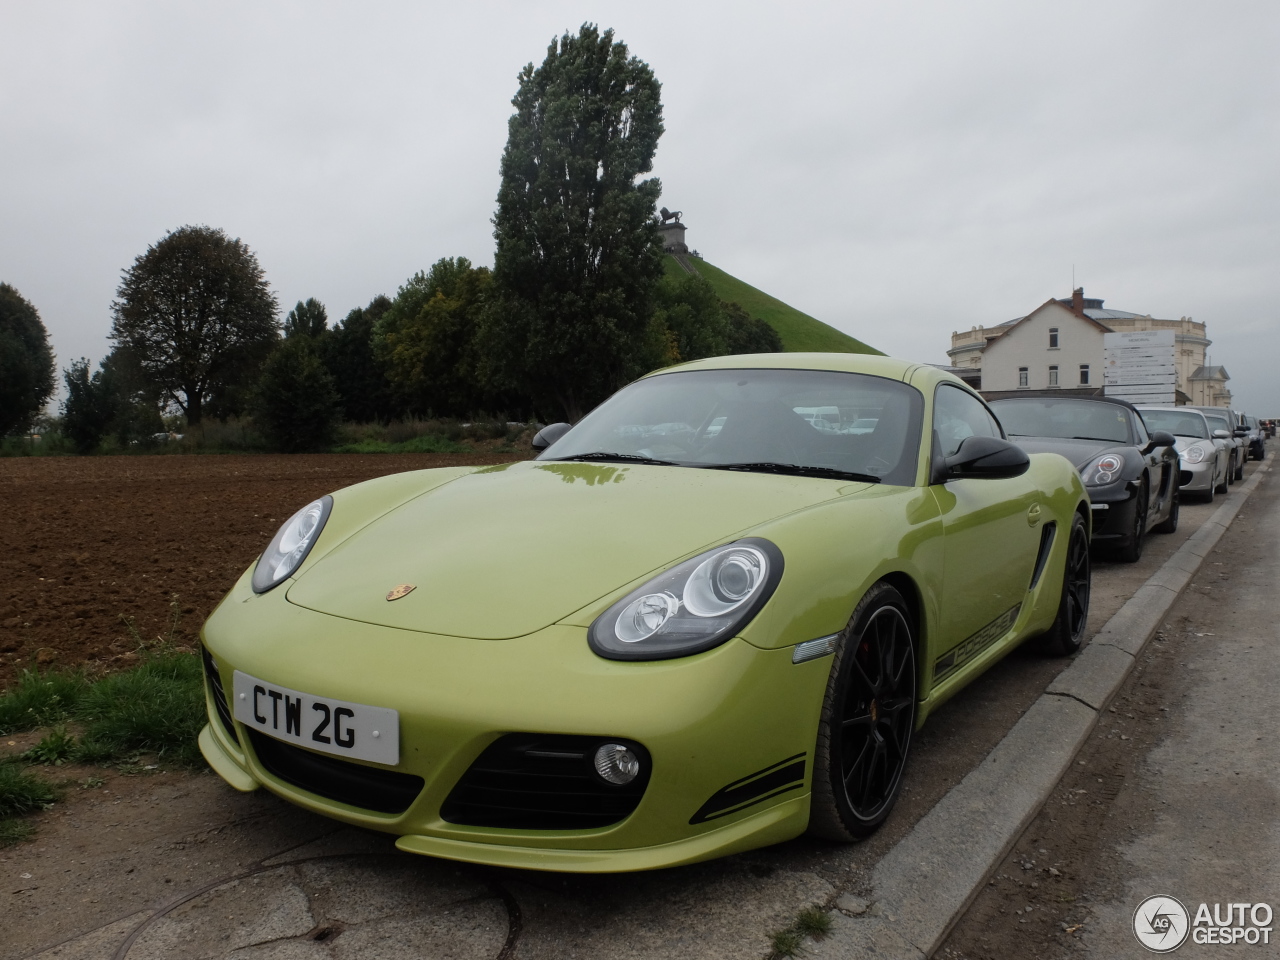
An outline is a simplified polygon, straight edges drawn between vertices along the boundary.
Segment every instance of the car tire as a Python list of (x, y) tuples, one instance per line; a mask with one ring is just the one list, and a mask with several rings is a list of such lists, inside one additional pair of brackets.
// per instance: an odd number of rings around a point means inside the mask
[(1087, 623), (1091, 585), (1091, 567), (1088, 530), (1084, 518), (1077, 513), (1073, 518), (1067, 546), (1058, 612), (1052, 625), (1041, 637), (1041, 648), (1052, 656), (1071, 656), (1081, 649)]
[(1176, 488), (1172, 493), (1172, 501), (1169, 512), (1165, 520), (1152, 528), (1153, 532), (1161, 534), (1171, 534), (1177, 531), (1178, 526), (1180, 507), (1180, 493)]
[(1214, 502), (1217, 489), (1213, 482), (1213, 478), (1211, 476), (1211, 482), (1208, 488), (1200, 494), (1201, 498), (1204, 503), (1211, 504)]
[(914, 616), (902, 595), (890, 585), (882, 581), (871, 588), (856, 607), (837, 647), (822, 707), (815, 750), (809, 833), (827, 839), (846, 842), (869, 837), (888, 817), (898, 797), (915, 724), (918, 677)]
[(1227, 483), (1228, 486), (1233, 485), (1236, 479), (1237, 463), (1237, 453), (1233, 451), (1230, 458), (1228, 466)]
[[(1224, 475), (1222, 481), (1216, 485), (1213, 489), (1216, 493), (1226, 494), (1228, 492), (1229, 480), (1229, 472)], [(1210, 502), (1212, 502), (1212, 498), (1210, 498)]]
[(1234, 478), (1236, 481), (1240, 481), (1244, 479), (1244, 462), (1248, 455), (1240, 457), (1238, 461)]
[(1148, 498), (1147, 489), (1144, 482), (1139, 488), (1136, 494), (1133, 521), (1128, 534), (1124, 541), (1116, 548), (1116, 556), (1121, 562), (1136, 563), (1142, 556), (1146, 531), (1146, 523), (1148, 507)]

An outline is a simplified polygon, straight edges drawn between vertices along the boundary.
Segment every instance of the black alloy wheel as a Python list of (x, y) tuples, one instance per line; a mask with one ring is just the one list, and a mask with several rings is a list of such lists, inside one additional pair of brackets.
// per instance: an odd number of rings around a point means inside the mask
[(1135, 496), (1133, 516), (1130, 530), (1125, 539), (1117, 549), (1116, 554), (1119, 560), (1128, 563), (1134, 563), (1141, 559), (1144, 547), (1148, 507), (1148, 489), (1145, 483), (1140, 484)]
[(1077, 652), (1082, 645), (1088, 617), (1091, 586), (1091, 564), (1087, 526), (1083, 517), (1077, 513), (1073, 518), (1067, 549), (1058, 612), (1052, 625), (1041, 638), (1044, 651), (1055, 656), (1070, 656)]
[(836, 653), (823, 706), (816, 747), (809, 832), (832, 840), (851, 841), (871, 835), (887, 818), (898, 798), (915, 723), (918, 677), (913, 616), (900, 592), (884, 582), (875, 585), (857, 606)]
[(1179, 520), (1180, 504), (1180, 495), (1179, 490), (1175, 488), (1172, 492), (1172, 499), (1167, 516), (1162, 522), (1152, 528), (1153, 532), (1161, 534), (1170, 534), (1176, 532)]

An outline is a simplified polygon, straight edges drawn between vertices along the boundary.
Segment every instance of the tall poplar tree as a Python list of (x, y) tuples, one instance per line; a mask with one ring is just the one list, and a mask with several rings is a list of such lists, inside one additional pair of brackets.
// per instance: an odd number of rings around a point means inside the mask
[(638, 59), (609, 31), (584, 23), (576, 36), (567, 33), (552, 43), (540, 68), (529, 64), (521, 71), (501, 167), (501, 181), (495, 217), (494, 295), (483, 326), (482, 351), (497, 384), (529, 397), (542, 415), (576, 419), (623, 383), (658, 363), (664, 351), (659, 327), (652, 322), (654, 289), (662, 273), (662, 251), (654, 210), (662, 188), (657, 178), (638, 179), (649, 171), (663, 126), (659, 84), (648, 65)]

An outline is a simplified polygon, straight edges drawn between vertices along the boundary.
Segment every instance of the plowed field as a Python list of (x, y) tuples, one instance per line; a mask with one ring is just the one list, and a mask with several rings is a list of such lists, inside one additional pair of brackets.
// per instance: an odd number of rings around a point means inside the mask
[(43, 457), (0, 459), (0, 690), (9, 685), (25, 667), (89, 665), (96, 668), (124, 665), (136, 658), (139, 643), (159, 639), (192, 645), (204, 618), (290, 514), (316, 496), (357, 482), (395, 472), (433, 467), (507, 462), (520, 456), (477, 453), (473, 455), (431, 454), (377, 455)]

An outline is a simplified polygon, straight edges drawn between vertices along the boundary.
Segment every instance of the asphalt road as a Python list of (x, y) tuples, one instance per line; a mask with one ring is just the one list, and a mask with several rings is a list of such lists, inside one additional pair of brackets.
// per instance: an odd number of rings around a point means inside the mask
[[(1274, 911), (1280, 910), (1280, 740), (1274, 696), (1280, 681), (1276, 626), (1280, 618), (1280, 476), (1267, 475), (1170, 613), (1067, 776), (938, 953), (941, 958), (1135, 958), (1152, 956), (1134, 934), (1135, 921), (1156, 949), (1174, 948), (1185, 929), (1189, 935), (1175, 953), (1178, 957), (1280, 956)], [(1147, 901), (1156, 896), (1175, 898), (1190, 915), (1184, 924), (1169, 904)]]
[[(237, 795), (211, 774), (113, 777), (103, 787), (82, 790), (43, 819), (40, 838), (0, 855), (0, 897), (7, 899), (0, 957), (263, 957), (737, 958), (767, 956), (772, 936), (808, 905), (831, 906), (839, 896), (865, 893), (876, 862), (995, 746), (1065, 666), (1028, 649), (1014, 653), (931, 718), (917, 740), (901, 802), (889, 824), (868, 842), (848, 847), (802, 839), (719, 861), (647, 874), (593, 877), (485, 870), (397, 853), (386, 836), (355, 830), (298, 810), (266, 793)], [(1096, 564), (1091, 629), (1106, 621), (1212, 511), (1211, 507), (1187, 504), (1177, 534), (1150, 537), (1140, 564)]]

